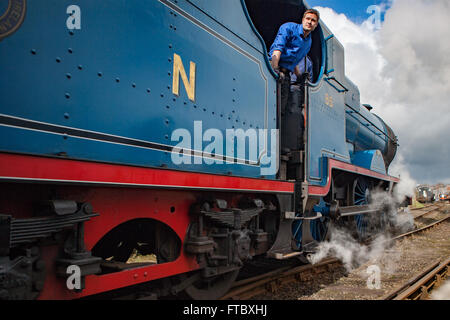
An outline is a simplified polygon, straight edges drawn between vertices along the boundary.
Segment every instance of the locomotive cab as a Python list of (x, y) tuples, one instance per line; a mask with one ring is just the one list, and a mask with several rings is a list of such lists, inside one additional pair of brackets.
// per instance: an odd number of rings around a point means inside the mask
[[(281, 129), (281, 159), (279, 177), (281, 179), (303, 181), (304, 177), (302, 164), (303, 160), (302, 152), (306, 149), (305, 145), (306, 141), (304, 134), (306, 125), (304, 104), (305, 100), (305, 93), (303, 84), (291, 86), (292, 93), (287, 107), (286, 114), (279, 115), (279, 126)], [(304, 13), (308, 8), (303, 1), (285, 0), (272, 0), (268, 1), (258, 0), (246, 0), (245, 3), (252, 22), (265, 43), (266, 51), (269, 51), (277, 35), (280, 26), (289, 22), (302, 23), (302, 18)], [(310, 79), (310, 85), (314, 86), (319, 84), (324, 73), (326, 58), (326, 46), (321, 23), (312, 34), (312, 46), (308, 55), (313, 65), (313, 73)]]
[[(308, 9), (303, 3), (303, 1), (289, 0), (244, 0), (251, 19), (255, 27), (263, 39), (268, 52), (272, 44), (275, 39), (280, 26), (288, 22), (302, 23), (302, 19), (304, 12)], [(312, 34), (312, 46), (308, 55), (313, 63), (313, 75), (312, 82), (315, 83), (319, 81), (323, 73), (324, 63), (324, 56), (323, 52), (324, 46), (324, 38), (320, 23), (317, 28)]]

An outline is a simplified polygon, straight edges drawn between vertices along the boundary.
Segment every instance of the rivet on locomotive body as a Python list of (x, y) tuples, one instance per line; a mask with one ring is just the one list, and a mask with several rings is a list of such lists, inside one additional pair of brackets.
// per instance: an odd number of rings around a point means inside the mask
[(136, 84), (134, 83), (132, 83), (132, 87), (135, 88), (136, 88)]
[(68, 48), (68, 51), (71, 55), (73, 53), (73, 49), (72, 48)]
[(97, 73), (98, 77), (102, 77), (103, 75), (103, 73), (101, 72), (99, 72)]
[(69, 113), (64, 113), (64, 117), (65, 119), (69, 119), (70, 116)]
[(115, 80), (117, 84), (118, 83), (120, 82), (120, 78), (116, 78)]
[(83, 66), (82, 65), (78, 65), (77, 69), (78, 68), (80, 70), (84, 69), (83, 68)]
[(60, 57), (56, 57), (56, 59), (55, 59), (57, 63), (60, 63), (61, 62), (61, 58)]
[(71, 97), (69, 93), (65, 93), (65, 97), (68, 99), (70, 99), (70, 97)]
[(37, 52), (36, 49), (31, 49), (30, 53), (31, 51), (31, 54), (36, 55)]
[(71, 79), (72, 75), (70, 73), (66, 73), (66, 75), (67, 79)]
[(147, 93), (151, 93), (151, 92), (150, 88), (148, 88), (146, 89)]

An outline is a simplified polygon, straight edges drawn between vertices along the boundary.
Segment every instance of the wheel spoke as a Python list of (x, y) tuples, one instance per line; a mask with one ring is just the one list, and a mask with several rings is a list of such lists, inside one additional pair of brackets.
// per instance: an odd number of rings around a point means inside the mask
[(360, 193), (356, 192), (355, 191), (355, 195), (361, 197), (359, 198), (364, 198), (365, 200), (365, 194)]

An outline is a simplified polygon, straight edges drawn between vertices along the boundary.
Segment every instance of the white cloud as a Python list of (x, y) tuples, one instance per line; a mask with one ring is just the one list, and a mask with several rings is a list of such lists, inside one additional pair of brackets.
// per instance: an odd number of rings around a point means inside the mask
[(450, 14), (450, 0), (394, 0), (385, 15), (385, 20), (380, 30), (375, 30), (368, 20), (360, 25), (352, 22), (344, 14), (338, 14), (329, 8), (316, 7), (321, 13), (321, 18), (345, 47), (346, 74), (360, 89), (362, 103), (369, 103), (375, 107), (374, 112), (383, 118), (399, 137), (400, 147), (395, 166), (401, 160), (402, 164), (397, 166), (401, 171), (402, 176), (409, 175), (420, 183), (434, 183), (439, 182), (450, 183), (450, 114), (449, 110), (450, 92), (450, 41), (450, 30), (447, 19)]

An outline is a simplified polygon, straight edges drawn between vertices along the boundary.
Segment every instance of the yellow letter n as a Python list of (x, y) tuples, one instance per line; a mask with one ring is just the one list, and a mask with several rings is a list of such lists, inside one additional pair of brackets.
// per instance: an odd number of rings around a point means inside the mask
[(180, 74), (184, 85), (189, 99), (194, 102), (195, 100), (195, 84), (196, 64), (191, 61), (190, 64), (190, 76), (188, 81), (187, 75), (180, 56), (174, 53), (173, 81), (173, 94), (179, 95), (179, 80)]

